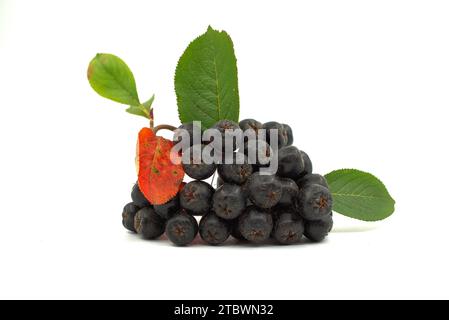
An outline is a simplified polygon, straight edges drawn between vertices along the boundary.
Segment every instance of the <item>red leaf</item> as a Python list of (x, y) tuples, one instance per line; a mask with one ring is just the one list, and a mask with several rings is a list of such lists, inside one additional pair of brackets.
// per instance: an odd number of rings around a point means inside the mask
[(183, 180), (184, 175), (184, 171), (181, 164), (173, 164), (170, 158), (171, 150), (173, 146), (173, 142), (164, 138), (156, 136), (152, 129), (148, 128), (143, 128), (139, 133), (137, 148), (137, 158), (136, 156), (138, 175), (138, 180), (139, 188), (148, 200), (154, 205), (164, 204), (173, 198), (177, 193)]

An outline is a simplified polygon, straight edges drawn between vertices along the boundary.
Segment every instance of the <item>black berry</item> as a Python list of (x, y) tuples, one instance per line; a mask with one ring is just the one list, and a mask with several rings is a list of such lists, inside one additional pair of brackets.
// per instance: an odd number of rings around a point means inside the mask
[(190, 244), (195, 238), (198, 232), (198, 223), (194, 217), (182, 211), (178, 214), (169, 219), (166, 226), (166, 234), (169, 240), (174, 244), (180, 246), (184, 246)]
[(303, 151), (300, 151), (302, 159), (303, 159), (304, 163), (304, 170), (301, 176), (302, 177), (306, 176), (304, 175), (312, 174), (313, 170), (313, 166), (311, 161), (308, 155), (308, 154)]
[(216, 166), (214, 163), (210, 164), (205, 163), (202, 158), (202, 153), (204, 149), (204, 145), (196, 145), (186, 150), (183, 156), (183, 167), (186, 174), (190, 177), (197, 180), (203, 180), (211, 177), (216, 170)]
[(277, 130), (278, 140), (278, 144), (277, 148), (280, 149), (285, 146), (287, 145), (288, 140), (287, 135), (285, 129), (282, 124), (272, 121), (273, 122), (268, 122), (263, 124), (263, 129), (267, 130), (266, 133), (266, 140), (268, 144), (272, 145), (270, 135), (270, 130)]
[(135, 205), (136, 205), (142, 208), (151, 206), (150, 202), (147, 200), (141, 191), (137, 183), (133, 186), (133, 188), (131, 193), (131, 197)]
[(318, 242), (323, 241), (331, 230), (333, 226), (333, 220), (331, 215), (328, 216), (321, 220), (311, 221), (307, 221), (305, 224), (305, 231), (304, 233), (306, 237), (310, 240), (314, 242)]
[(290, 212), (285, 212), (278, 215), (275, 223), (273, 232), (273, 236), (279, 243), (287, 245), (296, 243), (300, 241), (304, 232), (304, 225), (303, 220), (294, 213)]
[(166, 203), (161, 205), (155, 205), (153, 206), (155, 211), (159, 216), (165, 220), (169, 219), (175, 214), (179, 211), (180, 206), (179, 201), (179, 192), (176, 196)]
[(299, 189), (296, 183), (292, 179), (286, 178), (280, 178), (279, 181), (282, 187), (282, 195), (278, 205), (287, 207), (289, 206), (293, 206), (296, 199), (299, 195)]
[(161, 236), (164, 232), (165, 226), (165, 222), (160, 216), (155, 213), (154, 209), (150, 207), (146, 207), (139, 210), (136, 215), (134, 221), (134, 227), (137, 233), (142, 235), (146, 239), (155, 239)]
[(239, 230), (243, 237), (247, 240), (256, 243), (260, 243), (266, 241), (270, 236), (271, 232), (273, 228), (273, 220), (271, 215), (258, 209), (255, 207), (249, 207), (245, 213), (239, 218)]
[(288, 125), (287, 124), (283, 124), (284, 132), (282, 132), (286, 135), (286, 139), (287, 141), (286, 146), (288, 146), (292, 145), (294, 141), (292, 128)]
[[(175, 145), (183, 141), (183, 139), (187, 139), (188, 144), (186, 145), (191, 146), (194, 144), (193, 137), (194, 139), (194, 128), (200, 132), (200, 140), (201, 138), (201, 127), (199, 126), (195, 126), (192, 121), (188, 123), (182, 124), (178, 129), (174, 131), (173, 141)], [(198, 141), (199, 144), (202, 141)]]
[(134, 220), (136, 213), (141, 209), (133, 203), (129, 203), (123, 208), (122, 217), (122, 223), (124, 227), (128, 230), (132, 232), (136, 232), (135, 228), (134, 227)]
[[(240, 185), (246, 182), (246, 181), (251, 175), (253, 171), (253, 165), (249, 164), (247, 159), (241, 152), (236, 154), (235, 164), (222, 164), (218, 165), (218, 172), (220, 176), (225, 182), (238, 184)], [(240, 163), (242, 164), (237, 164), (237, 160), (241, 160)]]
[(222, 152), (226, 151), (225, 146), (225, 141), (229, 141), (232, 147), (232, 151), (234, 151), (239, 147), (237, 143), (237, 141), (239, 141), (242, 134), (242, 131), (237, 123), (233, 121), (229, 120), (222, 120), (218, 122), (211, 128), (218, 130), (221, 134), (222, 138)]
[(293, 146), (288, 146), (278, 151), (278, 170), (277, 174), (282, 177), (286, 177), (291, 179), (296, 180), (302, 177), (308, 173), (310, 173), (305, 170), (310, 170), (306, 166), (306, 162), (311, 162), (307, 155)]
[(239, 229), (239, 219), (234, 219), (236, 220), (229, 221), (230, 225), (231, 236), (236, 239), (240, 241), (247, 241), (243, 235), (241, 233)]
[(253, 119), (246, 119), (239, 122), (239, 125), (242, 131), (247, 134), (245, 137), (245, 142), (249, 140), (257, 139), (258, 134), (259, 130), (263, 127), (262, 123), (259, 122)]
[(248, 179), (248, 190), (250, 199), (252, 203), (261, 208), (267, 209), (275, 206), (280, 200), (282, 196), (282, 186), (277, 177), (273, 175), (263, 175), (260, 173), (255, 173)]
[(192, 181), (187, 183), (184, 188), (180, 192), (180, 203), (181, 207), (190, 211), (195, 214), (199, 215), (203, 215), (209, 212), (211, 206), (211, 202), (214, 190), (208, 183), (201, 181)]
[(331, 214), (333, 201), (330, 191), (326, 188), (320, 185), (314, 184), (310, 184), (301, 189), (300, 192), (297, 203), (297, 207), (301, 215), (307, 220), (318, 220), (322, 219)]
[(213, 196), (213, 209), (217, 216), (229, 220), (237, 218), (244, 210), (246, 206), (246, 200), (244, 194), (240, 186), (226, 183), (216, 190)]
[(218, 245), (226, 241), (230, 234), (230, 227), (227, 221), (222, 219), (213, 213), (209, 213), (201, 219), (199, 226), (199, 232), (202, 239), (207, 243), (213, 245)]

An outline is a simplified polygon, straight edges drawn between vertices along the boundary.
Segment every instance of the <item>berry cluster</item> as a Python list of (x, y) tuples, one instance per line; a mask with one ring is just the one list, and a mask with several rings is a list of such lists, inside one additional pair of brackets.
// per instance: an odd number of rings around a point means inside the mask
[[(252, 119), (245, 119), (238, 124), (228, 120), (219, 121), (214, 127), (222, 133), (224, 139), (229, 129), (249, 130), (274, 129), (278, 130), (278, 168), (276, 174), (268, 175), (260, 173), (261, 168), (266, 167), (258, 162), (250, 164), (248, 160), (250, 145), (257, 145), (262, 142), (270, 145), (269, 134), (261, 141), (245, 140), (244, 148), (238, 148), (234, 157), (243, 157), (244, 161), (214, 164), (209, 164), (199, 161), (195, 164), (183, 164), (186, 174), (195, 180), (181, 186), (180, 190), (174, 198), (164, 205), (151, 205), (142, 194), (137, 184), (133, 188), (131, 196), (133, 201), (125, 206), (123, 212), (123, 224), (128, 230), (138, 233), (146, 239), (156, 239), (165, 233), (168, 239), (176, 245), (183, 246), (192, 242), (199, 232), (201, 238), (210, 245), (218, 245), (223, 243), (231, 236), (239, 240), (260, 243), (267, 242), (270, 238), (281, 244), (291, 244), (298, 243), (304, 235), (311, 241), (316, 242), (323, 241), (332, 228), (332, 197), (324, 176), (313, 174), (311, 161), (307, 154), (293, 146), (293, 134), (290, 126), (275, 122), (261, 123)], [(210, 178), (218, 170), (217, 189), (203, 180)], [(189, 132), (193, 132), (193, 124), (188, 123), (179, 127)], [(193, 142), (189, 141), (191, 148), (185, 152), (193, 158)], [(178, 142), (182, 139), (175, 134), (174, 141)], [(201, 216), (199, 224), (194, 216)]]

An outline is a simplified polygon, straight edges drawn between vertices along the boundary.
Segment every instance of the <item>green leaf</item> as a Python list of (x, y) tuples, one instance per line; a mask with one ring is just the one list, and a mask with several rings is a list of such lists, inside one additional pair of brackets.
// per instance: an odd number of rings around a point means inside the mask
[(145, 108), (146, 110), (150, 111), (155, 98), (155, 97), (154, 93), (153, 96), (147, 101), (142, 104)]
[(140, 104), (138, 96), (134, 77), (131, 71), (124, 61), (118, 57), (111, 54), (97, 54), (95, 58), (90, 62), (87, 74), (89, 82), (92, 87), (99, 95), (117, 102), (133, 106), (139, 106)]
[(206, 33), (191, 42), (181, 57), (176, 68), (175, 81), (175, 88), (177, 99), (179, 116), (182, 123), (193, 121), (201, 121), (204, 128), (209, 128), (222, 119), (238, 121), (239, 115), (239, 100), (237, 67), (232, 40), (228, 34), (223, 31), (219, 32), (209, 27)]
[(141, 106), (135, 107), (136, 106), (131, 106), (125, 111), (127, 112), (131, 114), (132, 114), (144, 117), (148, 119), (150, 118), (150, 114), (149, 113), (146, 109)]
[(331, 172), (325, 176), (333, 196), (334, 201), (333, 210), (348, 217), (366, 221), (375, 221), (382, 220), (390, 216), (394, 211), (395, 202), (382, 182), (377, 178), (371, 174), (353, 169), (344, 169)]

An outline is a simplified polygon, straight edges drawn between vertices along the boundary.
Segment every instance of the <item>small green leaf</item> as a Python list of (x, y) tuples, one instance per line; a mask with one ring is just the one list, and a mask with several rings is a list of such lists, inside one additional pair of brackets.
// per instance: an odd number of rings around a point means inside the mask
[(375, 221), (382, 220), (388, 217), (394, 212), (395, 202), (382, 182), (377, 178), (371, 174), (353, 169), (344, 169), (331, 172), (325, 176), (333, 196), (334, 202), (333, 210), (348, 217), (366, 221)]
[(95, 58), (90, 62), (87, 74), (89, 82), (92, 87), (99, 95), (117, 102), (133, 106), (139, 106), (140, 104), (138, 96), (134, 77), (131, 71), (124, 61), (118, 57), (111, 54), (97, 54)]
[(220, 32), (209, 27), (206, 33), (191, 42), (181, 57), (176, 68), (175, 81), (175, 89), (177, 97), (179, 117), (182, 123), (193, 121), (201, 121), (204, 128), (209, 128), (222, 119), (238, 121), (239, 115), (239, 100), (237, 66), (232, 40), (226, 32)]
[(149, 112), (144, 108), (141, 106), (136, 106), (138, 107), (132, 106), (131, 106), (125, 111), (131, 114), (140, 116), (144, 117), (148, 119), (150, 118)]
[(145, 108), (145, 109), (149, 111), (150, 110), (155, 98), (155, 97), (154, 93), (153, 96), (147, 101), (142, 104)]

